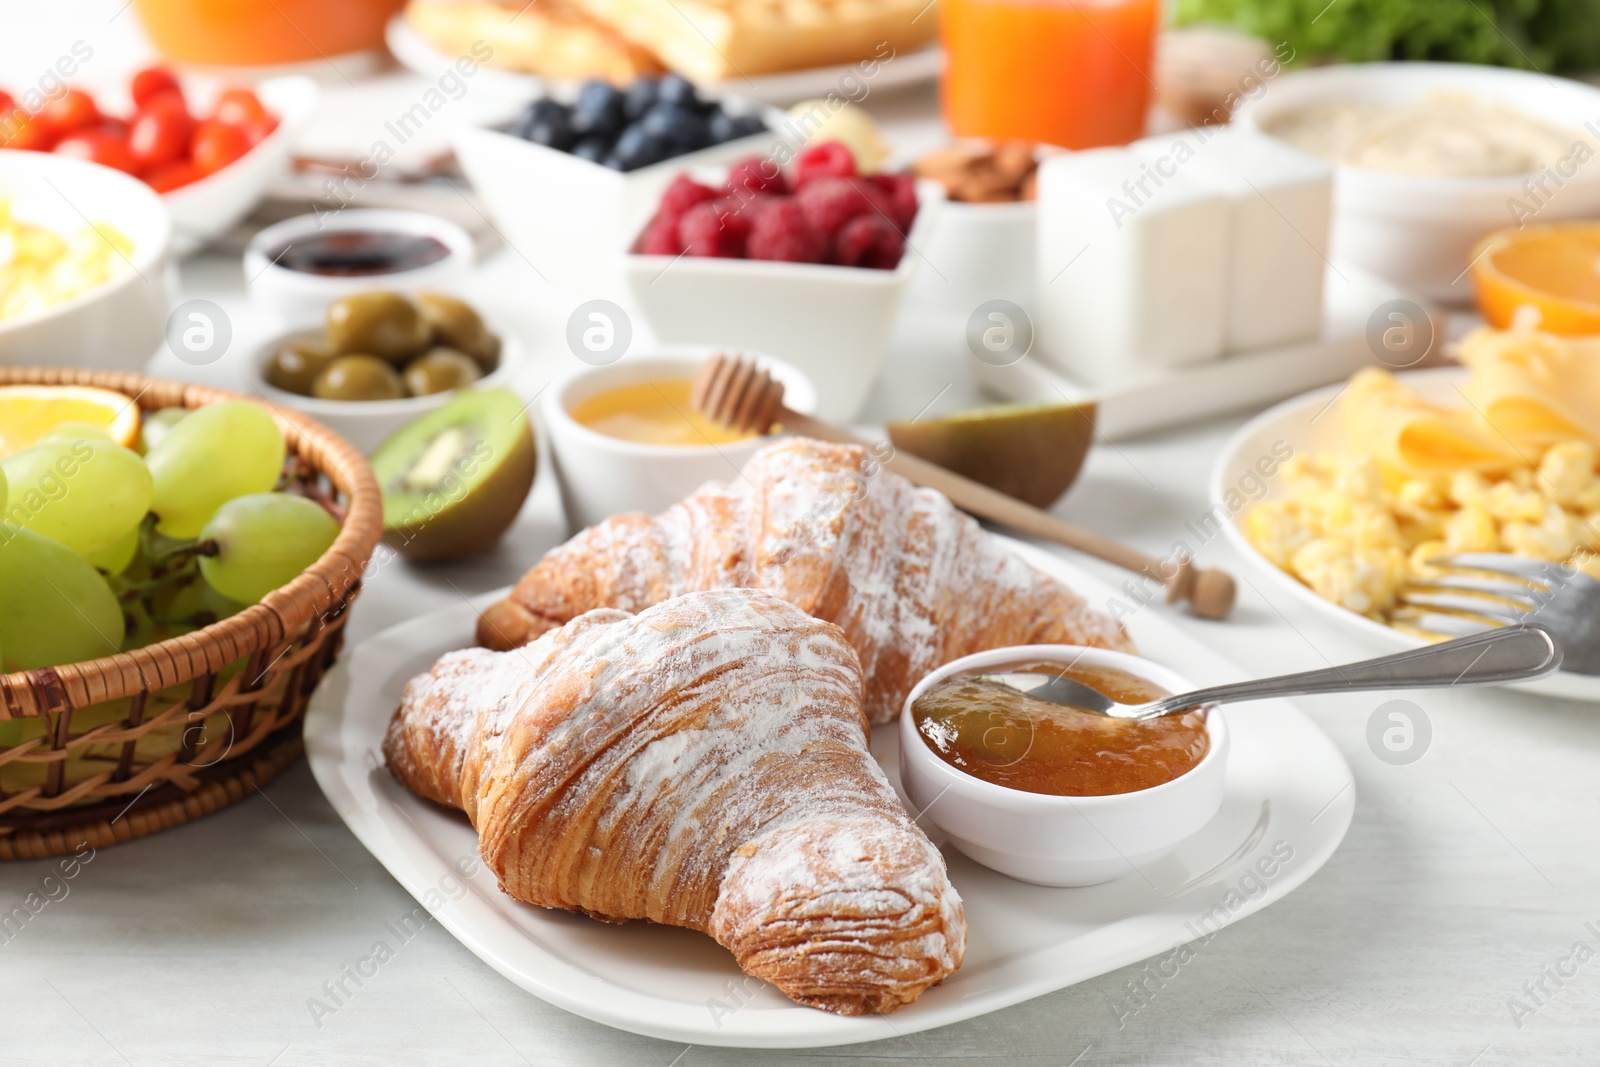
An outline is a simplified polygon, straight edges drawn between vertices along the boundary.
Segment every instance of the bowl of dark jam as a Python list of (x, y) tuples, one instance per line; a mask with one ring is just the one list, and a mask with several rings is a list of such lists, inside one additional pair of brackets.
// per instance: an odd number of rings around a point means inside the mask
[(440, 217), (402, 210), (350, 209), (299, 216), (265, 228), (250, 241), (244, 256), (245, 281), (253, 302), (289, 326), (310, 326), (320, 322), (327, 304), (344, 295), (374, 289), (408, 290), (451, 289), (466, 275), (474, 259), (474, 244), (468, 232)]
[(909, 695), (901, 717), (901, 779), (912, 805), (959, 850), (981, 864), (1020, 880), (1055, 886), (1089, 886), (1133, 874), (1166, 855), (1215, 817), (1222, 804), (1229, 740), (1224, 714), (1213, 707), (1138, 723), (1047, 701), (986, 677), (1001, 672), (1070, 677), (1123, 702), (1141, 702), (1196, 688), (1173, 671), (1140, 657), (1107, 650), (1066, 646), (1020, 646), (983, 652), (953, 661), (923, 679)]

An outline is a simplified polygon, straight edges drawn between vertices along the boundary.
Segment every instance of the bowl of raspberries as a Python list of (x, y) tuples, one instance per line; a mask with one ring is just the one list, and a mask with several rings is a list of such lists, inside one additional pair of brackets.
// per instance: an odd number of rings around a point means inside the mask
[(678, 172), (662, 192), (653, 214), (628, 242), (625, 271), (631, 293), (661, 343), (727, 345), (767, 353), (796, 364), (817, 383), (819, 414), (844, 420), (858, 413), (883, 358), (898, 310), (943, 192), (936, 183), (893, 172), (862, 174), (848, 146), (829, 140), (792, 153), (785, 150), (743, 157), (724, 168)]
[(555, 285), (583, 297), (621, 294), (617, 248), (649, 218), (668, 183), (683, 169), (721, 165), (752, 153), (768, 152), (782, 141), (783, 113), (733, 96), (707, 101), (683, 78), (673, 74), (638, 79), (624, 90), (596, 80), (534, 100), (505, 128), (462, 127), (454, 136), (455, 157), (506, 240)]

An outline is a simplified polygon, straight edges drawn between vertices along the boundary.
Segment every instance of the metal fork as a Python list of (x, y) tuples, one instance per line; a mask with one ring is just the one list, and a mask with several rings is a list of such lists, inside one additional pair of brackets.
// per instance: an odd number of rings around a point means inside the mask
[(1406, 586), (1400, 594), (1401, 606), (1391, 618), (1398, 627), (1433, 640), (1526, 622), (1534, 623), (1550, 631), (1564, 648), (1563, 670), (1586, 675), (1600, 675), (1600, 581), (1565, 565), (1499, 553), (1460, 553), (1428, 561), (1444, 574)]

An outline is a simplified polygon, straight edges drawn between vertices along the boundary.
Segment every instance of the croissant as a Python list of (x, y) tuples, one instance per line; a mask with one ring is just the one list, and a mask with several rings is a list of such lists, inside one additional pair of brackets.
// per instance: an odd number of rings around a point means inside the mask
[(866, 671), (866, 709), (871, 723), (896, 718), (910, 688), (931, 670), (960, 656), (992, 648), (1035, 643), (1093, 645), (1132, 651), (1132, 643), (1118, 621), (1094, 610), (1068, 588), (1019, 559), (935, 490), (923, 489), (873, 463), (864, 448), (793, 437), (768, 445), (751, 458), (732, 484), (710, 483), (654, 519), (638, 513), (614, 516), (551, 551), (521, 578), (508, 597), (483, 612), (476, 631), (480, 646), (511, 649), (597, 606), (634, 612), (689, 591), (733, 587), (762, 588), (843, 629)]
[(448, 654), (408, 685), (383, 744), (389, 768), (403, 785), (422, 796), (463, 810), (479, 833), (482, 858), (510, 896), (538, 905), (580, 911), (611, 922), (641, 918), (705, 932), (733, 953), (742, 969), (804, 1004), (844, 1014), (892, 1011), (959, 967), (966, 943), (963, 910), (938, 851), (911, 821), (868, 749), (859, 661), (839, 629), (761, 591), (721, 590), (684, 595), (633, 615), (610, 609), (593, 610), (515, 652), (472, 649)]

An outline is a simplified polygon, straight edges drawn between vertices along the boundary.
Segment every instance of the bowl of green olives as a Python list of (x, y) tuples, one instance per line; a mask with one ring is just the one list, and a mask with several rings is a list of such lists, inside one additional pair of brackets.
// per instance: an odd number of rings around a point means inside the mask
[(435, 292), (405, 293), (389, 290), (375, 290), (342, 296), (327, 307), (323, 328), (292, 331), (263, 345), (252, 364), (253, 384), (270, 401), (304, 412), (339, 433), (366, 454), (371, 454), (396, 430), (425, 413), (443, 405), (458, 389), (512, 385), (522, 362), (522, 351), (515, 338), (494, 333), (474, 308), (456, 296)]

